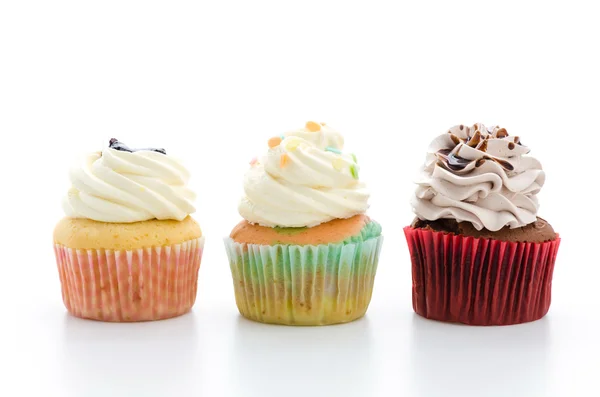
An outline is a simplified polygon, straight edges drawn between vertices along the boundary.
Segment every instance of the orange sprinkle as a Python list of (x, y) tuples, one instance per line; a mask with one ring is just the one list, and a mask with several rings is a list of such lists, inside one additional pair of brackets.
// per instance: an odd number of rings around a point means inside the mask
[(317, 132), (321, 130), (321, 125), (315, 122), (311, 121), (310, 121), (306, 123), (306, 127), (309, 131), (313, 132)]
[(268, 144), (269, 148), (273, 148), (279, 145), (282, 141), (281, 137), (274, 137), (269, 139)]
[(286, 167), (290, 160), (289, 156), (285, 153), (281, 155), (280, 160), (280, 168), (282, 168)]
[(327, 124), (323, 122), (320, 123), (321, 126), (325, 126)]

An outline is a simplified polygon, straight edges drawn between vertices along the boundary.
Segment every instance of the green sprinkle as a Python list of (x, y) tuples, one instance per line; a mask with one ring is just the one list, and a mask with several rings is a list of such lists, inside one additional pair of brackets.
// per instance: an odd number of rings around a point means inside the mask
[(356, 166), (357, 165), (352, 164), (350, 167), (350, 172), (352, 176), (354, 179), (358, 179), (359, 178), (358, 174), (358, 170)]
[(341, 154), (341, 151), (335, 148), (329, 147), (327, 147), (326, 146), (325, 151), (333, 152), (331, 153)]
[(281, 227), (277, 226), (273, 228), (277, 233), (287, 235), (295, 235), (303, 232), (307, 230), (309, 228), (305, 227)]
[(352, 152), (351, 157), (352, 157), (354, 162), (357, 163), (358, 163), (356, 155), (353, 153)]

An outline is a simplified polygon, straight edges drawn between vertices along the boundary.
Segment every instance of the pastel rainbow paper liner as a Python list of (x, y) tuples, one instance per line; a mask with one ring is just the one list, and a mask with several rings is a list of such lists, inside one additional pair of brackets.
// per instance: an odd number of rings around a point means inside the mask
[(412, 294), (414, 311), (421, 316), (434, 320), (472, 325), (510, 325), (534, 321), (544, 317), (550, 308), (552, 279), (557, 252), (561, 241), (558, 235), (555, 241), (540, 243), (515, 243), (461, 236), (410, 227), (405, 227), (404, 231), (407, 239), (412, 262)]
[(129, 322), (158, 320), (179, 316), (189, 311), (195, 302), (197, 289), (197, 281), (204, 244), (204, 237), (169, 246), (151, 247), (132, 250), (72, 249), (56, 243), (55, 250), (62, 290), (63, 301), (68, 311), (76, 317), (113, 322)]
[(237, 305), (240, 312), (244, 317), (258, 322), (291, 325), (324, 325), (349, 322), (364, 316), (370, 303), (383, 237), (379, 236), (359, 243), (298, 246), (300, 245), (264, 245), (236, 243), (230, 237), (224, 240), (231, 268)]

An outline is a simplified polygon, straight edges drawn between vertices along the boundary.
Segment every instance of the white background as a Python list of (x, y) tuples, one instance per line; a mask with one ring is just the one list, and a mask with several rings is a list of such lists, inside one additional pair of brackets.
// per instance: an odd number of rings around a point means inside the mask
[[(598, 396), (600, 364), (598, 276), (598, 114), (600, 107), (599, 12), (582, 2), (350, 1), (54, 1), (0, 1), (0, 247), (0, 322), (0, 396), (393, 396)], [(412, 313), (409, 257), (401, 228), (413, 220), (408, 200), (414, 188), (411, 180), (423, 160), (428, 142), (454, 124), (480, 122), (504, 126), (531, 148), (547, 170), (547, 183), (540, 195), (541, 213), (564, 238), (556, 265), (552, 307), (546, 319), (519, 327), (483, 328), (442, 324), (421, 319)], [(345, 134), (348, 150), (358, 153), (362, 178), (372, 190), (370, 215), (382, 223), (386, 235), (372, 302), (367, 317), (353, 324), (321, 328), (297, 328), (261, 325), (242, 319), (237, 313), (222, 239), (240, 219), (236, 209), (249, 159), (265, 151), (268, 137), (302, 126), (308, 120), (325, 121)], [(189, 165), (198, 196), (196, 216), (207, 238), (196, 305), (191, 314), (170, 321), (138, 324), (109, 324), (80, 320), (65, 314), (52, 248), (52, 229), (62, 215), (60, 202), (68, 187), (67, 170), (81, 153), (101, 149), (112, 136), (132, 146), (162, 146)]]

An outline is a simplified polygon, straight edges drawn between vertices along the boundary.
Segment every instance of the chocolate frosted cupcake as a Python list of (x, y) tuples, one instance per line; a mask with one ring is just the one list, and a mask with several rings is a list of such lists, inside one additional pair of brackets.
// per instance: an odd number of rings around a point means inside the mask
[(97, 320), (119, 322), (158, 320), (176, 316), (189, 312), (196, 298), (197, 281), (204, 241), (199, 225), (189, 215), (196, 211), (193, 205), (194, 193), (186, 186), (190, 174), (178, 161), (167, 155), (164, 149), (147, 149), (133, 150), (114, 139), (104, 151), (89, 154), (81, 165), (73, 169), (70, 174), (72, 186), (64, 202), (65, 217), (57, 225), (54, 232), (54, 246), (62, 288), (63, 301), (68, 311), (75, 316)]
[(523, 323), (539, 319), (547, 313), (550, 305), (553, 270), (560, 239), (548, 222), (537, 217), (538, 205), (537, 194), (545, 183), (545, 174), (539, 161), (527, 155), (530, 150), (520, 142), (519, 137), (511, 137), (503, 127), (486, 128), (483, 124), (476, 124), (471, 127), (461, 125), (454, 127), (434, 140), (430, 146), (422, 172), (417, 181), (418, 187), (411, 204), (417, 217), (410, 227), (404, 229), (411, 255), (413, 280), (413, 306), (416, 313), (430, 319), (474, 325), (505, 325)]
[(305, 128), (269, 139), (269, 152), (261, 158), (253, 160), (244, 180), (245, 195), (239, 204), (239, 212), (245, 219), (235, 227), (225, 243), (232, 273), (237, 306), (242, 315), (255, 321), (292, 325), (322, 325), (348, 322), (364, 316), (370, 302), (382, 239), (380, 226), (364, 214), (368, 207), (369, 194), (359, 179), (359, 168), (355, 155), (343, 153), (343, 136), (322, 123), (308, 122)]

